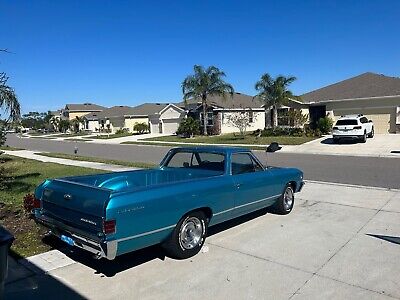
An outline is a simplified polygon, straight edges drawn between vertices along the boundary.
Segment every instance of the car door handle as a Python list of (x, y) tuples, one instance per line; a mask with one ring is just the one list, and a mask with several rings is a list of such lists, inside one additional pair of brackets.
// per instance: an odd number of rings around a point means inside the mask
[(237, 183), (236, 186), (236, 188), (240, 188), (242, 184), (241, 183)]

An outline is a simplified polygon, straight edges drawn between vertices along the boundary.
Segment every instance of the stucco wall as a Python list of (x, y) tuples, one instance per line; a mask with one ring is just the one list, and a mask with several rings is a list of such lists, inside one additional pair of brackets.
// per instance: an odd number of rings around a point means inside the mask
[(149, 121), (148, 117), (134, 117), (130, 118), (126, 117), (125, 120), (124, 127), (129, 129), (129, 132), (133, 132), (133, 128), (136, 122), (137, 123), (143, 123), (148, 124), (149, 122)]
[[(259, 129), (263, 129), (265, 125), (265, 115), (264, 111), (253, 111), (253, 123), (250, 123), (248, 128), (247, 126), (247, 131), (253, 131)], [(221, 134), (227, 133), (238, 132), (239, 132), (239, 129), (233, 126), (229, 120), (230, 115), (240, 113), (238, 112), (234, 112), (230, 111), (232, 112), (222, 112), (221, 129)]]

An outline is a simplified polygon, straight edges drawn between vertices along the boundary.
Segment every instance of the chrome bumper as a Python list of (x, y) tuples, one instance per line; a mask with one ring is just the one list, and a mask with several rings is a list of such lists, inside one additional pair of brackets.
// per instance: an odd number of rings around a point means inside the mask
[(71, 237), (74, 241), (74, 246), (94, 254), (96, 258), (105, 258), (109, 260), (115, 259), (117, 251), (117, 241), (94, 241), (83, 236), (79, 234), (73, 232), (70, 227), (65, 225), (60, 222), (36, 212), (35, 213), (35, 221), (39, 224), (49, 229), (50, 229), (50, 233), (60, 238), (63, 233), (65, 233)]

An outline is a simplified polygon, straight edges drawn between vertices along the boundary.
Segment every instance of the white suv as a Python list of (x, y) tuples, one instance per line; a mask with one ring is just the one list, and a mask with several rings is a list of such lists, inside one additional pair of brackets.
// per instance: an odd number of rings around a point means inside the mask
[(339, 142), (341, 138), (347, 138), (358, 139), (365, 143), (367, 139), (367, 137), (372, 138), (374, 135), (374, 126), (372, 121), (368, 119), (364, 116), (360, 114), (358, 115), (351, 115), (341, 116), (333, 128), (332, 133), (334, 142), (337, 143)]

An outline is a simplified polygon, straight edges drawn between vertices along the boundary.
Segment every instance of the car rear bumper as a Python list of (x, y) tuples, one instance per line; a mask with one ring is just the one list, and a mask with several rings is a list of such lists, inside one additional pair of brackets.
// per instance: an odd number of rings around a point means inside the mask
[(363, 135), (356, 135), (342, 134), (338, 135), (334, 134), (333, 137), (333, 139), (361, 139), (365, 136)]
[(109, 260), (115, 259), (117, 251), (117, 241), (97, 241), (93, 240), (75, 232), (70, 227), (65, 225), (58, 221), (41, 214), (35, 211), (35, 221), (46, 228), (50, 229), (50, 233), (61, 239), (61, 235), (69, 236), (74, 242), (74, 246), (94, 254), (96, 258), (105, 258)]

